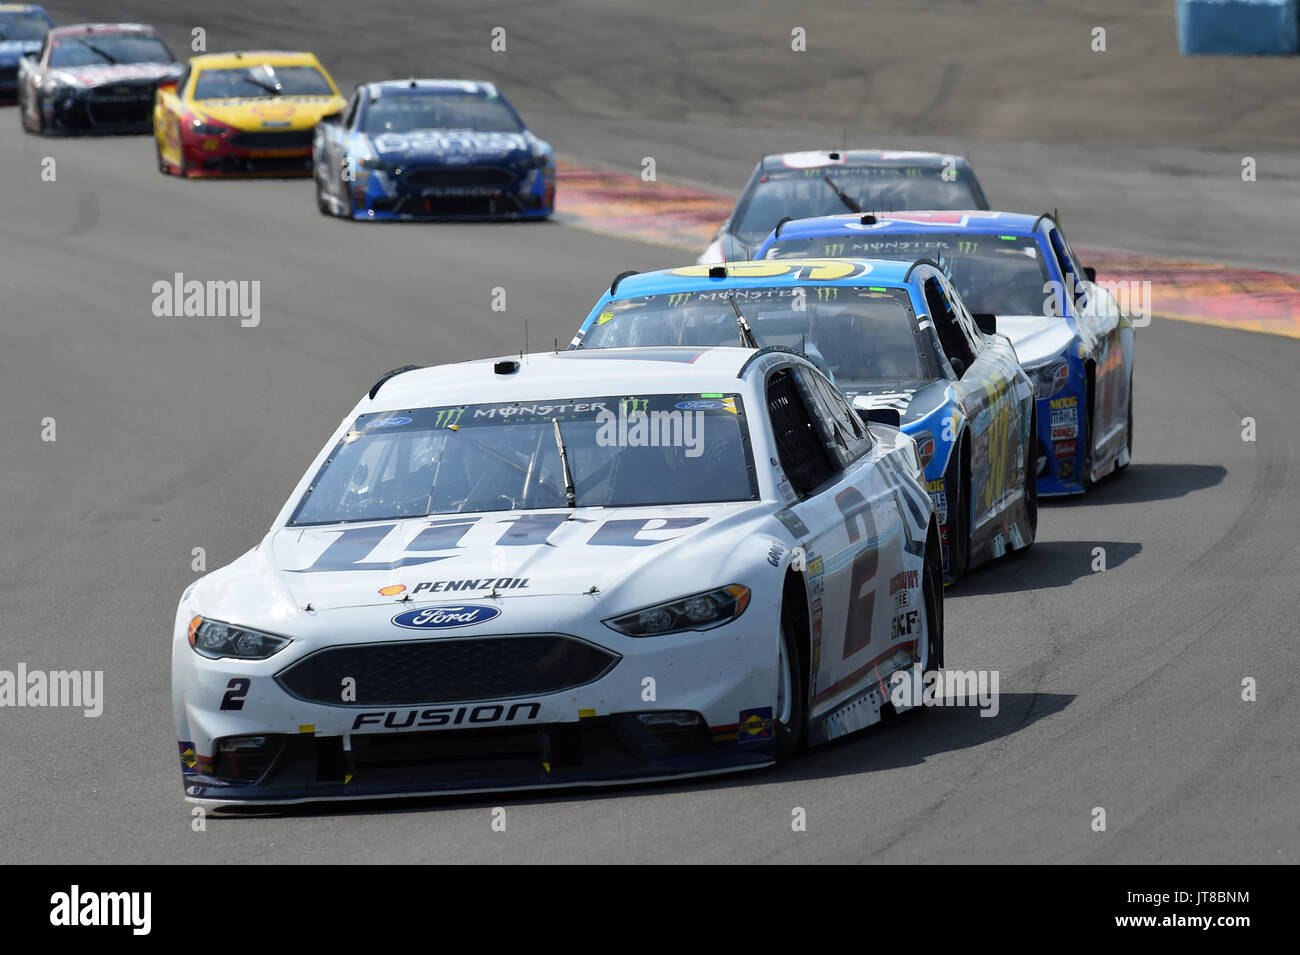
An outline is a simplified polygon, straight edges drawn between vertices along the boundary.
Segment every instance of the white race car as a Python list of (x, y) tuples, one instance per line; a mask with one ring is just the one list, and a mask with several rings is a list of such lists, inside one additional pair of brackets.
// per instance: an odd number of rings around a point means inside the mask
[(892, 673), (942, 666), (942, 574), (936, 525), (914, 442), (892, 426), (866, 425), (813, 365), (789, 350), (718, 347), (575, 351), (390, 372), (340, 424), (257, 547), (187, 588), (177, 610), (173, 649), (173, 704), (186, 797), (213, 806), (597, 784), (707, 774), (762, 766), (879, 720)]

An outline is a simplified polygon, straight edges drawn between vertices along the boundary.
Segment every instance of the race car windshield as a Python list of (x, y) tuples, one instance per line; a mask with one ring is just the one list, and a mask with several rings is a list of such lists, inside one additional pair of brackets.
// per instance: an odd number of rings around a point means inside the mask
[(960, 233), (894, 233), (778, 239), (765, 253), (765, 259), (820, 257), (879, 258), (911, 262), (920, 257), (938, 261), (971, 312), (999, 315), (1054, 315), (1057, 306), (1050, 292), (1049, 277), (1037, 240), (1033, 237)]
[(317, 525), (454, 513), (567, 507), (566, 483), (552, 418), (559, 421), (574, 484), (576, 507), (621, 507), (755, 500), (757, 494), (742, 402), (735, 394), (663, 394), (569, 399), (521, 404), (476, 404), (361, 415), (330, 455), (293, 514), (290, 526)]
[(860, 209), (868, 211), (969, 209), (978, 207), (979, 203), (968, 179), (944, 180), (942, 166), (829, 166), (812, 169), (789, 170), (770, 174), (756, 183), (740, 201), (732, 228), (741, 240), (753, 245), (760, 243), (783, 217), (797, 219), (844, 213), (850, 208), (836, 192), (837, 187)]
[(512, 110), (499, 99), (468, 93), (412, 93), (408, 94), (388, 94), (374, 100), (368, 105), (363, 126), (368, 134), (399, 133), (417, 130), (471, 130), (485, 132), (520, 132), (523, 128)]
[(87, 36), (57, 40), (52, 43), (48, 64), (53, 68), (149, 63), (173, 63), (174, 59), (158, 37), (145, 34), (127, 34), (95, 33)]
[(40, 15), (31, 13), (20, 13), (15, 15), (6, 15), (0, 14), (0, 41), (23, 41), (40, 40), (44, 38), (50, 28), (49, 22)]
[(334, 92), (324, 75), (313, 66), (273, 66), (266, 63), (254, 66), (203, 70), (197, 77), (194, 96), (195, 100), (255, 98), (279, 96), (333, 96)]
[(921, 353), (916, 338), (914, 316), (906, 290), (809, 283), (803, 286), (694, 291), (625, 298), (608, 303), (584, 336), (580, 347), (666, 346), (673, 345), (708, 346), (740, 344), (736, 316), (728, 296), (733, 296), (761, 346), (781, 345), (803, 352), (841, 387), (851, 382), (886, 379), (907, 380), (923, 377)]

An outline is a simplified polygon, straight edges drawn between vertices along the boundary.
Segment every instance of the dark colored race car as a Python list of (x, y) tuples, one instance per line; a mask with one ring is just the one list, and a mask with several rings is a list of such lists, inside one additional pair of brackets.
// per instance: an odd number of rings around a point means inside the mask
[(151, 131), (154, 92), (160, 82), (178, 75), (180, 66), (150, 25), (126, 24), (81, 24), (51, 29), (38, 52), (25, 55), (19, 64), (17, 93), (23, 128), (42, 135), (81, 133), (142, 133)]
[(923, 209), (988, 209), (988, 202), (967, 160), (961, 156), (924, 152), (855, 149), (840, 151), (810, 151), (767, 155), (756, 167), (733, 212), (698, 259), (699, 265), (749, 260), (771, 230), (785, 219), (798, 219), (839, 213)]
[(17, 103), (17, 78), (20, 60), (29, 54), (34, 54), (39, 51), (49, 30), (53, 25), (53, 21), (41, 6), (0, 4), (0, 105), (12, 105)]
[(312, 157), (320, 212), (359, 220), (475, 218), (544, 219), (554, 210), (555, 162), (550, 145), (534, 136), (494, 84), (474, 81), (413, 79), (358, 85), (341, 116), (324, 118), (316, 130)]

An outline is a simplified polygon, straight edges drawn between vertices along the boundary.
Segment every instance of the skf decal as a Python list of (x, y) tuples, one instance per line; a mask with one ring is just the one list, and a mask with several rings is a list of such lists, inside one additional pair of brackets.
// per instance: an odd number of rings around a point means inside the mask
[(527, 722), (538, 718), (541, 707), (539, 702), (512, 703), (507, 710), (505, 704), (485, 704), (477, 706), (443, 707), (423, 709), (359, 712), (354, 719), (352, 730), (357, 731), (367, 728), (396, 730), (454, 725), (484, 725), (505, 722)]
[(913, 610), (893, 616), (891, 624), (891, 640), (914, 635), (919, 625), (919, 610)]
[(759, 708), (739, 711), (738, 729), (739, 743), (743, 744), (773, 739), (774, 732), (772, 707)]

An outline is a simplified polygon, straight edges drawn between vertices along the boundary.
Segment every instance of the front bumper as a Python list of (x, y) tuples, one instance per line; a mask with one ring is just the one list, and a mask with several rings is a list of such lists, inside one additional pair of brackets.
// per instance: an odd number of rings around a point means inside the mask
[(154, 84), (146, 85), (121, 85), (72, 90), (62, 89), (52, 94), (42, 94), (40, 101), (46, 133), (56, 135), (95, 134), (142, 134), (151, 132), (153, 128)]
[(182, 134), (181, 146), (186, 162), (186, 176), (190, 178), (215, 178), (304, 177), (312, 174), (312, 128), (304, 130), (276, 132), (271, 133), (244, 131), (220, 135), (199, 135), (187, 129)]
[[(777, 640), (774, 609), (751, 605), (739, 619), (712, 630), (638, 639), (607, 631), (595, 616), (574, 620), (571, 598), (539, 597), (506, 600), (517, 621), (523, 600), (542, 608), (536, 619), (567, 620), (567, 633), (533, 631), (434, 637), (379, 632), (374, 607), (331, 611), (328, 632), (299, 639), (267, 660), (208, 659), (191, 650), (184, 632), (190, 611), (179, 614), (173, 648), (173, 705), (186, 799), (213, 805), (267, 804), (631, 782), (752, 768), (774, 762)], [(508, 644), (542, 640), (579, 647), (567, 657), (553, 645), (538, 653), (501, 652)], [(341, 698), (342, 675), (354, 677), (355, 692), (347, 702)]]
[(356, 220), (485, 220), (546, 218), (554, 212), (555, 173), (551, 166), (521, 174), (506, 167), (481, 166), (465, 168), (420, 168), (407, 170), (400, 176), (387, 173), (372, 174), (350, 184), (351, 217)]

